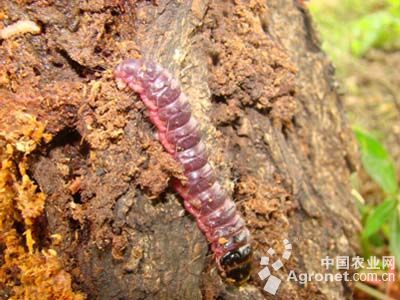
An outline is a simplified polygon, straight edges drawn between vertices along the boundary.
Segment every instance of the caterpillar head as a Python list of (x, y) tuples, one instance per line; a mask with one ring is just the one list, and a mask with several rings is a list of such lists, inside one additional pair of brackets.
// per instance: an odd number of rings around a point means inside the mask
[(244, 283), (249, 279), (251, 271), (252, 248), (250, 244), (247, 244), (237, 249), (232, 251), (225, 254), (220, 260), (220, 264), (225, 274), (227, 282), (237, 285), (240, 285)]

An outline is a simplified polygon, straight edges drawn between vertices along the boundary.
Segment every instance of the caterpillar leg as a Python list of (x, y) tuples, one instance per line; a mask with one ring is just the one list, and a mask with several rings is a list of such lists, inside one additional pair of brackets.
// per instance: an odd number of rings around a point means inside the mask
[(161, 144), (163, 145), (167, 152), (173, 155), (176, 151), (175, 152), (175, 147), (169, 143), (166, 137), (164, 132), (158, 132), (157, 136)]

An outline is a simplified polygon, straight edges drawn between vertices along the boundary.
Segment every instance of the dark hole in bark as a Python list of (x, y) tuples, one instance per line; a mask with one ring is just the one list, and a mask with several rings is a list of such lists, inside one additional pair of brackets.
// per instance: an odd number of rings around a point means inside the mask
[(212, 95), (212, 102), (219, 103), (226, 103), (226, 99), (225, 96), (217, 95)]
[(218, 65), (220, 60), (219, 55), (218, 53), (211, 53), (210, 55), (212, 62), (213, 65), (216, 66)]
[(63, 147), (67, 145), (70, 145), (77, 146), (79, 150), (79, 153), (86, 159), (89, 154), (90, 150), (90, 146), (88, 142), (83, 139), (81, 135), (75, 128), (67, 127), (66, 127), (55, 136), (50, 144), (50, 150), (59, 147)]
[(81, 194), (82, 193), (78, 192), (73, 195), (73, 199), (74, 203), (78, 204), (82, 204), (82, 199)]
[(73, 70), (77, 73), (79, 77), (85, 78), (86, 76), (94, 73), (94, 71), (87, 67), (82, 65), (76, 61), (72, 59), (66, 51), (62, 49), (61, 48), (58, 52), (67, 62)]

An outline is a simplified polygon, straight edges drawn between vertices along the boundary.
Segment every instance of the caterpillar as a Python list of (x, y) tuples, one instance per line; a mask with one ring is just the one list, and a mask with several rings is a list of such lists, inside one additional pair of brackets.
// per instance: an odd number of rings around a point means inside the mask
[(126, 59), (115, 68), (114, 74), (117, 80), (129, 86), (134, 92), (138, 93), (149, 112), (149, 119), (157, 128), (158, 139), (165, 149), (182, 166), (187, 180), (184, 184), (179, 181), (174, 182), (174, 188), (183, 199), (184, 207), (196, 220), (198, 226), (205, 235), (211, 246), (218, 269), (227, 282), (240, 285), (249, 279), (251, 270), (252, 250), (250, 243), (250, 234), (234, 203), (228, 196), (217, 180), (213, 169), (209, 162), (205, 144), (202, 140), (197, 120), (192, 116), (190, 105), (177, 80), (172, 77), (169, 72), (156, 63), (140, 59)]

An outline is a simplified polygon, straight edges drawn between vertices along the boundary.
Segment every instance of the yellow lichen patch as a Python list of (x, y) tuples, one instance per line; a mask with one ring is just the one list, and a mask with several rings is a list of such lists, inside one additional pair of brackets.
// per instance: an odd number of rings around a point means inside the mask
[[(50, 249), (48, 251), (36, 252), (32, 254), (27, 253), (15, 230), (11, 230), (7, 235), (5, 239), (4, 264), (0, 268), (0, 284), (9, 286), (12, 285), (12, 290), (13, 294), (10, 298), (11, 300), (22, 299), (46, 299), (79, 300), (84, 299), (83, 295), (79, 293), (73, 293), (71, 287), (71, 277), (67, 272), (63, 270), (62, 265), (57, 257), (55, 252)], [(14, 285), (15, 277), (21, 282)]]
[(32, 237), (32, 234), (31, 229), (29, 229), (24, 232), (24, 235), (26, 239), (26, 244), (28, 248), (30, 254), (33, 254), (33, 246), (35, 243), (35, 242)]
[(37, 187), (31, 180), (28, 175), (24, 174), (21, 181), (15, 184), (17, 192), (16, 199), (16, 206), (21, 213), (24, 220), (27, 225), (31, 225), (33, 223), (34, 219), (41, 215), (44, 209), (45, 199), (46, 199), (45, 194), (37, 191)]
[[(45, 124), (37, 121), (36, 117), (26, 113), (20, 112), (16, 112), (14, 126), (0, 130), (0, 139), (4, 148), (1, 151), (2, 166), (1, 171), (2, 179), (0, 185), (0, 191), (4, 190), (9, 198), (13, 193), (11, 204), (4, 199), (8, 205), (13, 205), (12, 209), (16, 207), (21, 214), (26, 225), (32, 225), (34, 219), (41, 215), (44, 209), (45, 197), (43, 193), (37, 191), (37, 187), (27, 174), (28, 156), (41, 143), (50, 141), (51, 135), (45, 133)], [(23, 179), (17, 180), (17, 173)]]
[[(1, 254), (0, 279), (0, 290), (4, 290), (9, 299), (67, 299), (75, 300), (84, 299), (83, 294), (72, 292), (72, 280), (70, 275), (64, 270), (55, 250), (51, 249), (39, 249), (35, 240), (34, 232), (36, 219), (44, 213), (45, 194), (39, 191), (37, 186), (29, 176), (27, 170), (29, 166), (29, 156), (41, 143), (45, 143), (52, 139), (50, 135), (45, 133), (45, 124), (38, 121), (34, 116), (21, 112), (11, 112), (10, 115), (15, 115), (15, 122), (3, 124), (0, 130), (0, 248), (4, 249)], [(25, 230), (22, 235), (16, 228), (17, 221), (19, 226), (23, 225)]]
[(1, 161), (0, 176), (0, 233), (9, 230), (12, 226), (15, 218), (13, 206), (14, 190), (12, 184), (15, 180), (15, 168), (11, 160), (8, 159), (7, 156), (12, 155), (12, 148), (10, 145), (6, 145), (2, 144), (4, 145), (0, 145), (0, 157)]
[(16, 117), (8, 121), (13, 121), (16, 123), (9, 124), (6, 126), (3, 124), (0, 130), (0, 138), (2, 138), (15, 148), (17, 150), (25, 154), (30, 154), (41, 142), (48, 143), (51, 139), (51, 135), (45, 132), (45, 124), (38, 121), (36, 117), (26, 113), (18, 111), (19, 112), (14, 112)]

